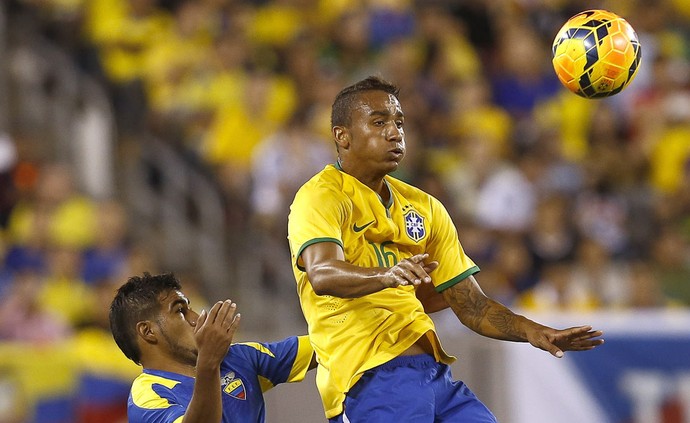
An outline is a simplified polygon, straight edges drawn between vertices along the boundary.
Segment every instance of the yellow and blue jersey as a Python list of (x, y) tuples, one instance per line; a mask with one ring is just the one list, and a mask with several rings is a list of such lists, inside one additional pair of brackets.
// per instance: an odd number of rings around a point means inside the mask
[[(312, 359), (313, 350), (306, 336), (288, 338), (274, 343), (245, 343), (233, 344), (221, 365), (221, 383), (223, 408), (222, 423), (244, 423), (251, 422), (260, 423), (265, 421), (265, 406), (263, 393), (279, 383), (303, 381)], [(130, 423), (177, 423), (181, 422), (191, 400), (195, 379), (181, 374), (151, 369), (144, 369), (143, 373), (134, 380), (128, 402), (128, 417)]]
[(344, 396), (365, 371), (394, 359), (425, 335), (430, 340), (437, 361), (449, 364), (455, 359), (443, 351), (433, 323), (416, 297), (413, 285), (390, 288), (358, 298), (341, 298), (315, 295), (300, 257), (305, 248), (318, 242), (334, 242), (342, 247), (346, 262), (363, 267), (391, 267), (401, 260), (427, 252), (430, 260), (439, 261), (439, 266), (431, 275), (436, 289), (440, 292), (480, 270), (464, 252), (458, 238), (456, 229), (445, 207), (435, 197), (392, 177), (386, 175), (385, 182), (391, 194), (389, 204), (384, 204), (378, 194), (334, 165), (329, 165), (300, 188), (291, 207), (288, 226), (288, 235), (297, 287), (303, 312), (308, 323), (310, 340), (318, 357), (317, 383), (328, 418), (341, 414)]

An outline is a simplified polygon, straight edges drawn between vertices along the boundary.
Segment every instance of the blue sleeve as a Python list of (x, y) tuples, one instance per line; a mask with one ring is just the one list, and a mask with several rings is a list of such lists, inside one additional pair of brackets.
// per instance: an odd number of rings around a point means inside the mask
[(157, 386), (156, 389), (159, 398), (153, 398), (142, 401), (138, 400), (139, 404), (134, 403), (131, 394), (128, 403), (128, 423), (167, 423), (180, 422), (186, 411), (186, 406), (172, 402), (173, 395), (167, 395), (164, 388)]
[(262, 390), (265, 391), (280, 383), (301, 381), (305, 376), (312, 359), (313, 350), (306, 335), (298, 337), (290, 337), (274, 343), (247, 343), (237, 344), (252, 361), (262, 386)]

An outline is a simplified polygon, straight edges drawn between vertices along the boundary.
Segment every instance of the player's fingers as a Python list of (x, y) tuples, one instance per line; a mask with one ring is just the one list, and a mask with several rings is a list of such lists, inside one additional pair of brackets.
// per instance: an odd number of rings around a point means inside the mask
[[(429, 283), (433, 280), (429, 274), (432, 271), (438, 266), (438, 262), (434, 261), (427, 264), (423, 262), (416, 263), (409, 269), (414, 275), (414, 284), (418, 285), (423, 282), (425, 283)], [(423, 255), (428, 258), (428, 253)]]
[(435, 270), (439, 265), (439, 262), (437, 261), (431, 261), (433, 262), (425, 263), (424, 266), (425, 267), (423, 267), (426, 273), (429, 274)]
[(598, 342), (593, 341), (591, 342), (585, 343), (572, 345), (568, 348), (566, 349), (573, 351), (586, 351), (591, 350), (604, 343), (604, 342), (605, 341), (601, 340)]
[(422, 277), (425, 282), (430, 282), (431, 278), (427, 276), (437, 268), (439, 264), (437, 261), (432, 261), (426, 264), (425, 262), (430, 256), (426, 253), (420, 254), (414, 256), (409, 259), (417, 264), (419, 264), (427, 275)]
[(592, 326), (580, 326), (576, 327), (572, 327), (561, 331), (566, 336), (571, 337), (586, 333), (592, 330)]
[(555, 357), (559, 358), (563, 357), (563, 350), (553, 343), (549, 341), (547, 337), (540, 338), (539, 341), (534, 345), (550, 353)]
[(220, 309), (218, 313), (217, 320), (220, 324), (225, 325), (225, 321), (227, 320), (229, 314), (234, 313), (234, 309), (233, 307), (235, 304), (229, 299), (222, 302)]
[(233, 318), (231, 322), (227, 329), (228, 333), (232, 335), (237, 329), (239, 325), (241, 318), (241, 314), (237, 313)]
[(420, 281), (413, 271), (414, 267), (413, 265), (407, 266), (408, 263), (401, 263), (397, 268), (394, 273), (397, 279), (398, 285), (415, 285), (420, 283)]
[(604, 339), (597, 339), (593, 340), (579, 341), (571, 344), (574, 348), (578, 348), (582, 347), (591, 348), (598, 346), (604, 343)]
[(235, 303), (228, 301), (227, 303), (228, 307), (227, 308), (227, 312), (222, 322), (222, 326), (227, 329), (231, 326), (235, 317), (237, 306)]
[(408, 259), (405, 260), (403, 260), (391, 269), (391, 274), (394, 276), (396, 285), (417, 285), (421, 282), (421, 278), (417, 274), (418, 270), (422, 270), (421, 266)]
[(208, 314), (208, 319), (207, 319), (210, 324), (213, 324), (217, 319), (218, 314), (223, 303), (224, 302), (218, 301), (211, 308)]
[(205, 309), (203, 309), (197, 318), (196, 323), (194, 326), (195, 330), (195, 332), (199, 330), (203, 326), (207, 319), (208, 315)]
[(571, 338), (574, 342), (588, 340), (595, 338), (601, 337), (604, 333), (601, 331), (589, 331), (584, 334), (580, 335), (577, 335)]
[(562, 350), (554, 345), (552, 343), (546, 350), (551, 353), (554, 357), (558, 358), (562, 358), (564, 354)]
[(426, 253), (422, 253), (424, 254), (418, 254), (411, 257), (408, 259), (411, 261), (418, 264), (422, 263), (430, 256)]

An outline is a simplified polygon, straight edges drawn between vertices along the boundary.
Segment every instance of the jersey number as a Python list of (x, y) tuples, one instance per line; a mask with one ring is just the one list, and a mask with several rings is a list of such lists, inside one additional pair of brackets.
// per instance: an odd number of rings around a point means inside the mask
[(373, 248), (376, 254), (379, 266), (380, 267), (390, 267), (394, 266), (398, 263), (398, 259), (395, 253), (391, 251), (386, 251), (386, 246), (394, 243), (391, 241), (387, 241), (378, 245), (372, 242), (369, 243)]

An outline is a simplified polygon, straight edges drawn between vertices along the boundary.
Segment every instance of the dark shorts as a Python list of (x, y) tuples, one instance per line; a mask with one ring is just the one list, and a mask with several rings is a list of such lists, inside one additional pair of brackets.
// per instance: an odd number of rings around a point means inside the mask
[(453, 381), (450, 366), (436, 362), (431, 355), (400, 356), (387, 363), (365, 372), (362, 377), (348, 393), (344, 403), (344, 413), (329, 420), (332, 423), (403, 423), (407, 422), (422, 423), (458, 422), (469, 423), (497, 423), (496, 418), (462, 381)]

